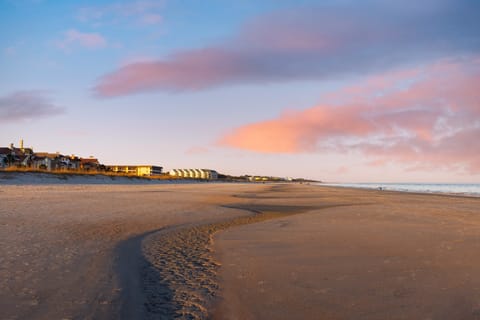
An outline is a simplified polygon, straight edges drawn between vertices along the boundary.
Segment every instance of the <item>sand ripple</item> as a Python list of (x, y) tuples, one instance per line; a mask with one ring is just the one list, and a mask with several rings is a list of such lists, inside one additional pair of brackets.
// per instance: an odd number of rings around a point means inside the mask
[(141, 271), (141, 278), (144, 295), (144, 318), (149, 319), (169, 319), (173, 318), (188, 319), (205, 319), (209, 316), (208, 312), (215, 300), (217, 290), (219, 286), (217, 276), (220, 265), (213, 257), (211, 248), (214, 234), (225, 229), (237, 226), (254, 223), (304, 212), (313, 209), (313, 207), (248, 205), (239, 205), (232, 208), (248, 210), (249, 215), (232, 219), (227, 221), (163, 230), (148, 236), (145, 240), (142, 249), (145, 262)]
[(208, 317), (208, 308), (214, 300), (218, 285), (216, 277), (219, 265), (212, 257), (211, 246), (213, 234), (229, 227), (262, 221), (273, 217), (272, 215), (256, 214), (252, 216), (233, 219), (229, 221), (160, 232), (149, 236), (143, 248), (143, 254), (149, 263), (144, 266), (142, 274), (142, 280), (145, 297), (146, 319), (153, 319), (161, 318), (204, 319)]

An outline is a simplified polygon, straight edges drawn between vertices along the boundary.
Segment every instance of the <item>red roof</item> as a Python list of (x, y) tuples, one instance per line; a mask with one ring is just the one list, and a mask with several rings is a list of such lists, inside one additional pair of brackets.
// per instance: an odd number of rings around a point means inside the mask
[(62, 156), (62, 155), (55, 153), (42, 152), (38, 152), (33, 155), (37, 158), (49, 158), (54, 159), (58, 157)]
[(98, 159), (94, 158), (81, 158), (80, 160), (81, 164), (99, 164)]

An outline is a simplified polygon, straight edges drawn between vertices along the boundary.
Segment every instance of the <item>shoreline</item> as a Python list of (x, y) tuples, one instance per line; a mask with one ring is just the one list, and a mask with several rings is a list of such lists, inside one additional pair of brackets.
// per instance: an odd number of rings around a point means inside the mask
[[(31, 186), (54, 185), (137, 185), (157, 185), (206, 184), (230, 184), (277, 185), (308, 185), (321, 187), (373, 191), (400, 193), (404, 193), (414, 195), (435, 195), (452, 197), (473, 198), (480, 198), (480, 193), (461, 193), (437, 191), (427, 191), (384, 189), (380, 190), (376, 188), (316, 182), (299, 182), (277, 181), (256, 182), (240, 181), (205, 180), (191, 179), (151, 179), (147, 177), (94, 174), (71, 173), (67, 172), (63, 173), (39, 172), (4, 171), (0, 171), (0, 186)], [(389, 183), (383, 184), (388, 186)], [(474, 182), (470, 184), (476, 185)]]
[[(338, 184), (325, 184), (320, 183), (316, 184), (311, 185), (326, 187), (341, 188), (359, 190), (363, 190), (367, 191), (369, 190), (373, 191), (390, 192), (397, 192), (418, 195), (426, 194), (431, 195), (440, 195), (457, 197), (480, 198), (480, 193), (466, 193), (468, 192), (460, 193), (451, 192), (435, 191), (421, 191), (411, 190), (413, 191), (405, 190), (398, 190), (385, 188), (383, 189), (364, 187), (348, 185), (349, 186)], [(478, 184), (472, 183), (473, 186)], [(418, 184), (421, 185), (421, 183)], [(384, 184), (387, 185), (389, 184)], [(454, 185), (456, 184), (451, 184)]]

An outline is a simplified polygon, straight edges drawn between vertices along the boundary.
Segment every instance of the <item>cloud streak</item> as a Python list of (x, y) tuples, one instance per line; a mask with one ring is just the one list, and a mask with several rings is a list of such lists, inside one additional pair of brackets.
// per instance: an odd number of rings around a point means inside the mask
[(40, 118), (43, 118), (58, 115), (64, 113), (64, 108), (57, 106), (47, 97), (43, 91), (37, 91), (33, 90), (31, 91), (18, 91), (2, 97), (0, 97), (0, 123), (18, 122)]
[(470, 58), (441, 60), (435, 63), (413, 69), (377, 75), (369, 78), (362, 84), (345, 88), (326, 96), (323, 104), (301, 111), (287, 111), (275, 119), (254, 123), (237, 128), (219, 140), (219, 145), (266, 153), (293, 153), (316, 152), (338, 153), (359, 152), (373, 159), (371, 165), (377, 165), (388, 162), (397, 162), (416, 169), (442, 167), (474, 173), (480, 173), (480, 145), (478, 141), (480, 134), (480, 92), (477, 87), (480, 82), (480, 57), (476, 56)]
[(68, 50), (75, 46), (79, 46), (91, 49), (96, 49), (106, 47), (107, 43), (106, 39), (99, 33), (89, 33), (81, 32), (75, 29), (66, 30), (63, 35), (64, 35), (63, 39), (58, 42), (58, 46), (63, 49)]
[(349, 5), (331, 4), (314, 7), (294, 8), (265, 15), (249, 22), (235, 35), (216, 45), (177, 52), (156, 61), (131, 64), (120, 68), (102, 77), (94, 89), (98, 95), (108, 97), (151, 91), (168, 91), (197, 90), (226, 85), (245, 83), (267, 83), (298, 80), (339, 78), (383, 71), (434, 59), (477, 52), (480, 47), (480, 20), (477, 15), (480, 5), (479, 1), (463, 0), (442, 0), (420, 2), (398, 6), (389, 1), (375, 1), (353, 2)]
[(107, 46), (107, 41), (101, 34), (97, 33), (87, 33), (81, 32), (75, 29), (71, 29), (64, 32), (61, 40), (57, 42), (57, 46), (62, 49), (68, 51), (75, 47), (79, 46), (90, 49), (96, 49), (103, 48)]
[(143, 1), (135, 1), (119, 2), (108, 5), (100, 6), (87, 6), (80, 8), (77, 14), (77, 19), (83, 22), (93, 23), (96, 25), (121, 23), (133, 20), (138, 23), (146, 25), (155, 25), (162, 22), (162, 17), (159, 11), (163, 6), (163, 1), (157, 1), (145, 0)]

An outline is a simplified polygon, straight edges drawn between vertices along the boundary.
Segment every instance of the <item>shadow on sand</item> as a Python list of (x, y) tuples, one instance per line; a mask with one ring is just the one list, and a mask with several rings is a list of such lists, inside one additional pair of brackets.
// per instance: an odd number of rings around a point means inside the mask
[(145, 319), (170, 319), (175, 316), (176, 308), (172, 301), (173, 295), (173, 291), (165, 279), (163, 279), (158, 269), (149, 261), (143, 253), (142, 244), (147, 237), (156, 233), (164, 231), (170, 228), (163, 228), (139, 235), (122, 242), (116, 247), (117, 259), (116, 268), (117, 278), (121, 291), (116, 309), (112, 313), (111, 319), (122, 319), (126, 320)]

